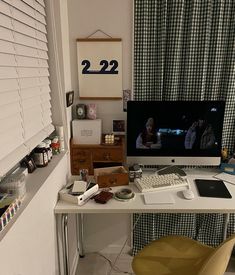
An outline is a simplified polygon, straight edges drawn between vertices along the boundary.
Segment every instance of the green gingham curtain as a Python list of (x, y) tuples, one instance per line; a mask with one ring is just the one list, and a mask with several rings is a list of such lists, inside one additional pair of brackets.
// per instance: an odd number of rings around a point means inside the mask
[[(134, 0), (134, 81), (133, 94), (135, 100), (225, 100), (226, 103), (222, 145), (230, 150), (234, 150), (235, 132), (235, 18), (235, 1), (230, 0)], [(172, 215), (160, 214), (143, 214), (137, 224), (133, 237), (135, 253), (150, 241), (163, 235), (172, 234), (182, 234), (187, 235), (211, 245), (218, 245), (222, 240), (224, 215), (214, 214), (197, 215), (193, 214)], [(228, 230), (228, 236), (235, 231), (234, 218), (232, 214)]]

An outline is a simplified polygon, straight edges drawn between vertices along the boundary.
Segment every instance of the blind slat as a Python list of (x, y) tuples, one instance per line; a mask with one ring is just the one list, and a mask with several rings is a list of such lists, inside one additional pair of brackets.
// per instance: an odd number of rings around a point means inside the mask
[(0, 67), (0, 79), (15, 79), (19, 76), (18, 75), (17, 71), (15, 67)]
[(8, 18), (10, 17), (4, 16), (10, 20), (8, 22), (7, 19), (5, 24), (7, 29), (8, 28), (14, 30), (14, 31), (22, 34), (42, 41), (46, 43), (47, 43), (47, 39), (45, 33), (44, 33), (40, 31), (35, 28), (36, 24), (35, 23), (34, 28), (24, 23), (22, 23), (16, 20), (11, 20)]
[(16, 44), (15, 46), (16, 54), (18, 55), (25, 56), (34, 57), (38, 57), (40, 58), (39, 54), (37, 49), (23, 45)]
[(50, 93), (51, 91), (49, 86), (41, 86), (40, 89), (42, 94), (46, 93)]
[(0, 39), (3, 40), (7, 41), (14, 42), (14, 39), (12, 30), (4, 28), (5, 27), (0, 26)]
[(18, 91), (10, 91), (12, 92), (8, 92), (0, 93), (0, 106), (2, 107), (3, 105), (7, 105), (14, 102), (18, 102), (20, 100), (19, 96)]
[(21, 56), (16, 56), (16, 61), (18, 66), (21, 67), (41, 67), (43, 66), (39, 66), (39, 60), (36, 58)]
[(40, 78), (36, 77), (31, 77), (33, 78), (23, 78), (19, 79), (20, 88), (23, 89), (27, 88), (40, 86), (41, 84)]
[(54, 127), (51, 123), (47, 125), (44, 129), (44, 131), (48, 134), (46, 135), (50, 135), (55, 129)]
[(0, 148), (1, 152), (1, 157), (4, 158), (10, 153), (8, 152), (11, 152), (15, 150), (23, 143), (23, 139), (21, 135), (22, 134), (17, 134), (19, 135), (13, 135), (15, 136), (11, 137), (4, 141), (1, 141), (2, 144), (4, 144), (6, 145), (1, 147), (3, 148)]
[(10, 6), (6, 3), (2, 1), (0, 1), (0, 9), (1, 13), (2, 13), (10, 17), (11, 15)]
[(34, 38), (36, 38), (36, 32), (35, 28), (33, 28), (25, 24), (15, 20), (12, 20), (12, 23), (14, 31), (18, 32), (31, 37)]
[(10, 17), (0, 13), (0, 25), (4, 27), (12, 30), (13, 28), (12, 21)]
[(43, 15), (45, 16), (46, 15), (44, 7), (37, 2), (35, 0), (35, 9)]
[(3, 92), (17, 90), (19, 86), (18, 87), (18, 83), (17, 79), (0, 79), (0, 93)]
[(32, 98), (30, 97), (39, 96), (41, 94), (41, 90), (40, 87), (34, 87), (26, 89), (21, 89), (20, 93), (22, 98), (23, 99)]
[(4, 41), (5, 40), (0, 40), (0, 52), (3, 53), (15, 54), (16, 52), (14, 46), (12, 42)]
[[(22, 129), (21, 125), (17, 125), (19, 126), (12, 129), (11, 129), (6, 133), (1, 133), (0, 138), (0, 146), (3, 147), (1, 148), (6, 147), (6, 143), (14, 143), (15, 145), (15, 149), (18, 145), (19, 146), (18, 140), (16, 139), (20, 139), (20, 143), (22, 143), (23, 142)], [(12, 142), (8, 142), (11, 141), (12, 139)]]
[(40, 76), (40, 72), (38, 68), (18, 68), (19, 77), (22, 78), (30, 77), (31, 78), (38, 77)]
[(44, 102), (42, 106), (42, 110), (45, 110), (51, 108), (51, 106), (50, 102), (46, 101), (48, 102)]
[[(26, 126), (25, 133), (25, 139), (27, 140), (31, 138), (41, 130), (39, 129), (42, 129), (44, 127), (42, 122), (39, 124), (33, 124), (31, 128), (27, 128)], [(35, 148), (35, 145), (34, 146)]]
[(7, 105), (2, 106), (0, 110), (0, 119), (3, 119), (11, 116), (15, 114), (20, 114), (21, 108), (20, 109), (20, 104), (19, 102), (15, 102)]
[(44, 7), (45, 7), (44, 0), (35, 0), (42, 5)]
[(2, 133), (9, 132), (11, 131), (9, 130), (19, 127), (22, 123), (22, 118), (17, 115), (13, 115), (13, 116), (6, 118), (2, 121), (0, 123), (1, 123), (0, 132), (0, 136)]
[(36, 97), (29, 98), (22, 101), (22, 105), (23, 109), (33, 108), (32, 107), (42, 104), (41, 103), (41, 101), (40, 96), (36, 96)]
[(48, 136), (47, 128), (44, 130), (42, 130), (25, 142), (25, 144), (30, 151), (34, 150), (35, 144), (38, 144)]
[(0, 108), (0, 173), (3, 174), (28, 153), (54, 130), (52, 123), (51, 112), (48, 61), (48, 54), (46, 24), (45, 15), (45, 5), (43, 0), (0, 0)]
[(12, 151), (5, 156), (4, 158), (0, 159), (0, 175), (1, 177), (5, 175), (9, 169), (16, 165), (19, 161), (20, 160), (26, 155), (30, 152), (28, 148), (23, 144), (20, 144), (12, 153)]
[(17, 66), (16, 60), (14, 55), (2, 53), (0, 53), (0, 66)]
[(41, 117), (41, 106), (39, 105), (35, 106), (33, 107), (35, 108), (24, 108), (22, 114), (23, 112), (23, 120), (26, 121), (30, 120), (31, 116), (35, 116), (37, 115)]

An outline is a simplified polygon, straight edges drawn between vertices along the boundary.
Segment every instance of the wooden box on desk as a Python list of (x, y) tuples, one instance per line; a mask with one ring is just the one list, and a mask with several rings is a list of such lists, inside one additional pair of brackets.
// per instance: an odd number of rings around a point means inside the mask
[(128, 171), (122, 166), (116, 166), (112, 167), (100, 168), (94, 169), (94, 175), (96, 182), (99, 186), (101, 188), (118, 186), (127, 185), (129, 184), (129, 180)]

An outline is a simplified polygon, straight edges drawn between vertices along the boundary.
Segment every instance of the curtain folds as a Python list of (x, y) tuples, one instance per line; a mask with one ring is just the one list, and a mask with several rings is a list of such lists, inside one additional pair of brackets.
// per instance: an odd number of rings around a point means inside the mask
[[(176, 1), (170, 0), (134, 0), (134, 83), (133, 92), (135, 100), (217, 100), (226, 100), (222, 146), (234, 151), (235, 133), (235, 16), (235, 0), (221, 1), (208, 0), (204, 1), (190, 0), (180, 0)], [(210, 245), (218, 245), (222, 240), (225, 216), (221, 214), (142, 214), (133, 234), (134, 254), (150, 241), (163, 235), (174, 234), (181, 234), (186, 235)], [(235, 219), (232, 213), (228, 229), (228, 236), (235, 231)], [(134, 214), (134, 222), (138, 215)]]
[(235, 21), (234, 17), (235, 9), (235, 1), (214, 1), (210, 0), (202, 1), (190, 0), (192, 1), (181, 0), (177, 1), (163, 0), (135, 0), (134, 17), (134, 100), (226, 100), (226, 105), (223, 136), (223, 146), (233, 150), (235, 139), (235, 73), (234, 69), (235, 55)]

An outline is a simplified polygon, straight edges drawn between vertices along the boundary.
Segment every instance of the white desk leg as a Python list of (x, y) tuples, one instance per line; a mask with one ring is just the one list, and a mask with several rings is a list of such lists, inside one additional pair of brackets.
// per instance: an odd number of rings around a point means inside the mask
[(77, 214), (76, 217), (76, 222), (78, 237), (78, 247), (79, 255), (82, 259), (85, 256), (83, 242), (84, 231), (82, 230), (84, 229), (83, 226), (83, 214)]
[(230, 215), (231, 214), (227, 213), (225, 215), (224, 229), (223, 236), (223, 240), (226, 240), (227, 236), (227, 230), (229, 221)]
[(69, 275), (69, 265), (68, 258), (69, 260), (68, 253), (68, 214), (57, 214), (57, 238), (58, 246), (59, 274), (62, 275)]

